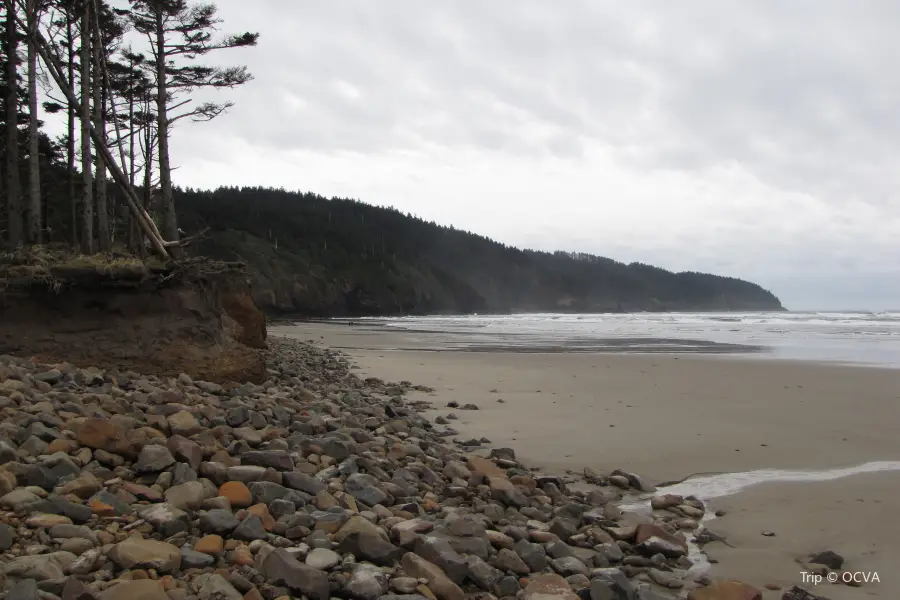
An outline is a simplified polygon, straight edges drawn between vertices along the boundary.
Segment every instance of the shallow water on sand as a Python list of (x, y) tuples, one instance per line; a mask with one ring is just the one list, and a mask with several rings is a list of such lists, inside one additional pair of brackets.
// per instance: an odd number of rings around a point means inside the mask
[(615, 314), (533, 314), (406, 317), (387, 319), (362, 319), (361, 323), (379, 324), (403, 333), (418, 344), (432, 345), (433, 349), (547, 351), (670, 352), (728, 353), (773, 358), (847, 363), (900, 368), (900, 312), (756, 312), (752, 313), (637, 313)]
[[(853, 467), (806, 471), (792, 470), (765, 469), (739, 473), (728, 473), (700, 476), (669, 486), (659, 488), (657, 492), (641, 500), (621, 506), (623, 510), (638, 512), (650, 512), (650, 497), (663, 494), (672, 494), (684, 497), (692, 496), (702, 501), (706, 506), (711, 500), (738, 493), (752, 486), (768, 483), (804, 483), (829, 481), (866, 473), (900, 471), (900, 461), (873, 461)], [(711, 567), (705, 554), (698, 545), (689, 541), (689, 557), (693, 564), (691, 572), (706, 573)], [(698, 533), (715, 518), (715, 512), (708, 509), (701, 521), (701, 528), (694, 532), (694, 536)]]

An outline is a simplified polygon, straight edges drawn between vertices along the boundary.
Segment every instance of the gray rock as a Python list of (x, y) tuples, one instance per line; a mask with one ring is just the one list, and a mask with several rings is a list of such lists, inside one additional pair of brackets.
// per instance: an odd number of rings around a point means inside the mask
[(339, 547), (341, 552), (350, 553), (357, 557), (385, 567), (396, 562), (404, 554), (404, 550), (392, 544), (373, 532), (363, 531), (351, 533), (342, 540)]
[(167, 503), (154, 504), (140, 511), (139, 516), (150, 524), (165, 537), (170, 537), (180, 532), (185, 532), (190, 530), (190, 518), (186, 512)]
[(371, 565), (363, 564), (357, 564), (355, 567), (347, 584), (346, 589), (350, 596), (359, 600), (376, 600), (384, 594), (387, 589), (387, 576), (379, 569)]
[(18, 557), (0, 566), (0, 574), (10, 577), (20, 579), (30, 578), (39, 581), (64, 578), (66, 569), (77, 559), (74, 554), (67, 552), (56, 552), (48, 554)]
[(182, 547), (181, 550), (181, 568), (183, 569), (198, 568), (200, 569), (215, 565), (216, 560), (213, 556)]
[(318, 492), (328, 489), (324, 483), (313, 477), (304, 473), (292, 471), (283, 473), (283, 479), (284, 485), (292, 489), (301, 491), (310, 495), (315, 496)]
[(123, 569), (131, 569), (136, 568), (153, 569), (166, 573), (176, 571), (181, 565), (181, 554), (179, 548), (171, 544), (150, 539), (143, 539), (138, 536), (133, 536), (115, 545), (109, 553), (109, 559)]
[(264, 540), (268, 538), (268, 534), (264, 528), (262, 520), (259, 516), (250, 514), (246, 517), (231, 534), (231, 537), (235, 539), (245, 541)]
[(224, 537), (229, 535), (240, 525), (240, 521), (228, 510), (220, 509), (213, 509), (200, 516), (199, 523), (199, 527), (202, 532), (209, 534), (216, 534)]
[(192, 587), (195, 589), (200, 600), (243, 600), (243, 596), (232, 584), (219, 574), (205, 574), (196, 578), (192, 583)]
[(571, 557), (564, 557), (552, 560), (551, 565), (556, 572), (565, 577), (573, 575), (582, 575), (586, 576), (589, 574), (590, 570), (585, 564), (573, 556)]
[(246, 452), (241, 455), (241, 463), (244, 465), (250, 465), (274, 468), (279, 471), (293, 471), (294, 467), (293, 459), (291, 458), (290, 454), (284, 451), (279, 451), (266, 450), (262, 451), (254, 451)]
[(529, 567), (516, 552), (504, 548), (499, 551), (493, 562), (494, 566), (504, 572), (511, 572), (518, 575), (527, 575), (532, 571)]
[(168, 468), (176, 462), (170, 451), (165, 446), (157, 445), (147, 445), (142, 448), (135, 466), (136, 473), (158, 473)]
[(296, 593), (307, 595), (311, 600), (328, 600), (330, 595), (330, 587), (327, 573), (301, 563), (288, 552), (279, 548), (268, 554), (262, 562), (260, 570), (263, 576), (272, 584), (286, 586)]
[(165, 491), (164, 496), (167, 503), (177, 509), (186, 510), (196, 510), (201, 506), (205, 496), (204, 486), (199, 481), (192, 481), (173, 486)]
[(15, 541), (15, 530), (6, 524), (0, 524), (0, 552), (4, 552), (10, 549), (13, 545)]
[(39, 600), (39, 593), (37, 583), (34, 579), (28, 578), (30, 579), (24, 579), (16, 583), (6, 594), (6, 600)]
[(590, 592), (591, 600), (636, 600), (636, 593), (630, 581), (620, 569), (614, 568), (605, 568), (592, 570)]
[(814, 555), (809, 559), (809, 563), (824, 565), (833, 570), (840, 570), (842, 567), (845, 559), (840, 555), (832, 551), (828, 550)]
[(515, 553), (527, 566), (530, 572), (541, 572), (546, 568), (548, 560), (543, 548), (537, 544), (533, 544), (523, 539), (516, 542), (513, 548)]
[(341, 556), (332, 550), (323, 548), (315, 548), (306, 556), (305, 563), (309, 566), (321, 570), (328, 570), (338, 565), (341, 561)]
[(415, 554), (438, 567), (456, 584), (462, 583), (469, 571), (465, 561), (449, 544), (446, 540), (431, 536), (425, 536), (419, 538), (415, 543), (413, 549)]
[(495, 587), (503, 576), (502, 572), (488, 564), (482, 559), (476, 556), (468, 556), (466, 561), (468, 572), (468, 578), (482, 589), (489, 592), (493, 591)]

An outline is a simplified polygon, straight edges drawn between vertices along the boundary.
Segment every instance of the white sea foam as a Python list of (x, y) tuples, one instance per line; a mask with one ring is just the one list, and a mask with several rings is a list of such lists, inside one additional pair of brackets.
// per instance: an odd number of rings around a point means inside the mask
[[(712, 500), (741, 492), (754, 485), (777, 483), (804, 483), (830, 481), (866, 473), (900, 471), (900, 461), (875, 461), (852, 467), (823, 470), (785, 470), (767, 469), (738, 473), (730, 473), (695, 477), (680, 483), (662, 488), (655, 493), (635, 502), (620, 506), (623, 510), (642, 513), (650, 511), (650, 497), (654, 495), (672, 494), (684, 497), (694, 496), (706, 505)], [(689, 542), (689, 557), (693, 564), (691, 571), (705, 573), (710, 567), (707, 557), (696, 543)], [(694, 534), (701, 532), (715, 517), (714, 511), (708, 509), (701, 521), (701, 527)]]
[(900, 367), (900, 312), (861, 312), (642, 313), (608, 314), (534, 314), (409, 317), (377, 320), (390, 327), (413, 332), (439, 332), (448, 336), (443, 340), (452, 348), (469, 348), (497, 344), (525, 347), (571, 347), (583, 350), (616, 348), (624, 350), (622, 340), (656, 340), (659, 348), (714, 351), (708, 347), (710, 343), (760, 347), (766, 357), (856, 363), (895, 367)]

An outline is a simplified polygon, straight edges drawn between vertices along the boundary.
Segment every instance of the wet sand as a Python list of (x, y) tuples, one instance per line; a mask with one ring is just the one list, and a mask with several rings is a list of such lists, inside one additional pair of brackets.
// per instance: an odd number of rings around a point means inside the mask
[[(433, 387), (436, 393), (422, 396), (436, 405), (431, 417), (452, 412), (444, 406), (451, 400), (479, 405), (480, 411), (455, 411), (461, 439), (488, 437), (494, 446), (514, 447), (520, 459), (549, 471), (590, 467), (604, 473), (616, 468), (633, 471), (656, 483), (707, 472), (739, 472), (770, 468), (807, 470), (850, 467), (871, 461), (900, 461), (900, 445), (896, 434), (900, 409), (900, 370), (894, 370), (716, 356), (631, 355), (586, 353), (430, 352), (420, 349), (441, 345), (439, 336), (325, 324), (304, 324), (298, 327), (273, 326), (273, 334), (286, 333), (348, 351), (365, 374), (395, 381), (406, 380)], [(830, 548), (847, 559), (845, 570), (878, 572), (882, 581), (857, 588), (823, 583), (814, 591), (834, 600), (900, 596), (900, 577), (887, 570), (900, 560), (900, 535), (893, 534), (900, 505), (900, 471), (860, 475), (820, 483), (765, 483), (713, 501), (710, 505), (729, 514), (709, 523), (710, 529), (726, 536), (735, 549), (716, 542), (706, 546), (710, 555), (720, 561), (711, 574), (716, 578), (735, 577), (760, 587), (769, 582), (785, 587), (804, 583), (796, 558)], [(766, 592), (764, 598), (780, 598), (780, 592)]]

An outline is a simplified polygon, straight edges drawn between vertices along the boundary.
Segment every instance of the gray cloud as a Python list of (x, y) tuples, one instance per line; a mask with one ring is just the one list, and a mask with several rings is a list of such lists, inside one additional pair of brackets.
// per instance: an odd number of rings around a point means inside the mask
[[(408, 0), (320, 2), (309, 0), (258, 0), (251, 11), (243, 0), (218, 0), (226, 30), (260, 30), (260, 46), (226, 57), (250, 65), (256, 80), (231, 94), (236, 108), (215, 123), (179, 129), (176, 150), (181, 184), (272, 184), (356, 197), (469, 228), (514, 244), (595, 252), (623, 260), (642, 260), (675, 269), (701, 269), (754, 278), (807, 306), (821, 289), (823, 304), (841, 304), (840, 287), (828, 284), (853, 274), (853, 281), (877, 284), (889, 274), (900, 275), (900, 195), (894, 148), (900, 136), (900, 77), (893, 63), (900, 50), (894, 29), (900, 20), (900, 4), (886, 0), (858, 4), (831, 0), (687, 0), (679, 2), (569, 0), (563, 4), (532, 0)], [(900, 305), (895, 289), (858, 283), (854, 289), (870, 290), (847, 299)]]

